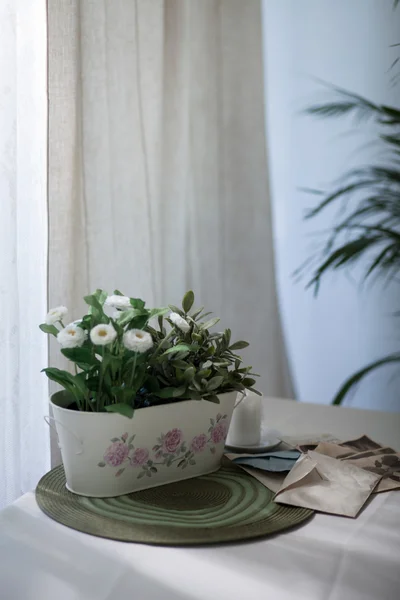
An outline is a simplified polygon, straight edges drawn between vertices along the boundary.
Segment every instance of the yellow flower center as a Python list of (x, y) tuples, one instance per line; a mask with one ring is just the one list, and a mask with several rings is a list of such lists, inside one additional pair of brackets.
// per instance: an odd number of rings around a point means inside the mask
[(76, 332), (75, 330), (68, 330), (69, 335), (74, 336), (75, 336)]
[(136, 337), (140, 339), (143, 339), (144, 335), (141, 333), (136, 333)]
[(103, 329), (101, 329), (98, 331), (98, 335), (101, 337), (106, 337), (107, 335), (107, 331)]

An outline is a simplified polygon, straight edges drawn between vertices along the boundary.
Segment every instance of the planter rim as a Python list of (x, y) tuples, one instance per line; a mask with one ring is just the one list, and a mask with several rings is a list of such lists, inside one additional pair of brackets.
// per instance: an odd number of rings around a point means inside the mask
[[(49, 399), (50, 405), (55, 407), (59, 410), (69, 413), (77, 413), (83, 416), (93, 417), (95, 416), (103, 418), (118, 417), (130, 418), (125, 416), (118, 413), (108, 412), (98, 412), (80, 411), (72, 410), (66, 407), (61, 406), (58, 404), (53, 402), (52, 398), (57, 395), (67, 393), (65, 390), (61, 390), (52, 394)], [(184, 400), (177, 402), (169, 403), (153, 406), (139, 408), (135, 410), (152, 409), (154, 410), (159, 409), (163, 409), (170, 404), (176, 404), (187, 405), (188, 403), (195, 402), (208, 401), (203, 398), (201, 400), (189, 399)], [(218, 396), (225, 396), (234, 393), (238, 394), (240, 392), (236, 390), (232, 390), (228, 392), (224, 392), (220, 394), (215, 394)], [(134, 418), (134, 415), (131, 417)]]

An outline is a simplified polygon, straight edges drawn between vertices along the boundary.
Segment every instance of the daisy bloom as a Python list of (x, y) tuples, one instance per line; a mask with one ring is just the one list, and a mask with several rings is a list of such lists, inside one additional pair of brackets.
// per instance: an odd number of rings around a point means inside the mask
[(72, 323), (66, 327), (59, 332), (57, 336), (57, 339), (60, 344), (62, 348), (71, 348), (78, 347), (82, 346), (85, 341), (87, 337), (87, 332), (80, 327), (75, 324), (76, 323)]
[(176, 327), (180, 329), (181, 331), (185, 333), (189, 331), (190, 330), (190, 326), (186, 320), (176, 313), (172, 312), (169, 316), (170, 319)]
[(112, 325), (104, 324), (100, 324), (93, 328), (90, 332), (90, 338), (93, 344), (102, 346), (107, 345), (113, 342), (117, 338), (117, 333)]
[(52, 308), (48, 313), (45, 320), (46, 324), (51, 325), (62, 320), (67, 314), (68, 313), (68, 309), (64, 306), (57, 306), (59, 307)]
[(125, 347), (129, 350), (139, 353), (144, 353), (148, 351), (153, 345), (153, 341), (151, 335), (147, 332), (137, 329), (131, 329), (124, 333), (123, 339), (123, 343)]
[(125, 310), (132, 307), (130, 303), (130, 298), (125, 296), (113, 295), (107, 297), (105, 301), (105, 305), (121, 310)]

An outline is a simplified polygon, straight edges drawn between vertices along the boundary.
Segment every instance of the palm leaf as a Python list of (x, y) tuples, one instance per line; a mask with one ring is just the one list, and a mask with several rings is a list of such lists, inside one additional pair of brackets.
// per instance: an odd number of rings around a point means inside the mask
[(361, 96), (320, 80), (317, 81), (329, 88), (331, 92), (336, 93), (338, 100), (314, 105), (305, 109), (304, 113), (311, 116), (322, 118), (337, 118), (352, 114), (358, 122), (365, 120), (374, 119), (381, 125), (396, 125), (400, 124), (400, 110), (389, 106), (376, 104)]
[(340, 405), (344, 399), (351, 389), (355, 386), (367, 375), (376, 369), (382, 366), (395, 363), (400, 363), (400, 352), (383, 358), (376, 361), (370, 364), (359, 371), (349, 378), (343, 385), (337, 393), (335, 397), (331, 403), (335, 405)]

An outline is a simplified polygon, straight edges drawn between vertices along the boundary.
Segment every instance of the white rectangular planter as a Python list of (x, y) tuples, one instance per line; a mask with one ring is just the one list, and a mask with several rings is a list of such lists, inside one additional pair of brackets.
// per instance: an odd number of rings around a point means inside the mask
[(95, 497), (112, 497), (213, 472), (219, 469), (237, 393), (231, 392), (219, 395), (220, 405), (206, 401), (190, 400), (138, 409), (132, 419), (117, 414), (81, 412), (65, 408), (66, 392), (58, 392), (52, 396), (51, 401), (67, 482), (67, 489), (77, 494)]

